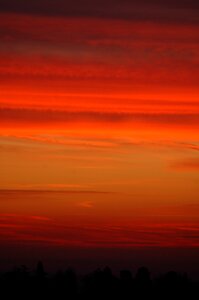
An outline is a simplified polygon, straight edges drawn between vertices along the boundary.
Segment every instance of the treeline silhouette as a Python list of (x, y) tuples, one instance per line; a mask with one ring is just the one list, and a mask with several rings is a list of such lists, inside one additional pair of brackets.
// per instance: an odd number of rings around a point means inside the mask
[(59, 271), (54, 274), (49, 274), (45, 272), (42, 261), (38, 262), (35, 272), (31, 271), (25, 266), (15, 268), (11, 271), (0, 274), (0, 299), (58, 299), (98, 299), (136, 299), (193, 299), (199, 299), (199, 282), (191, 280), (186, 273), (182, 274), (172, 271), (153, 279), (152, 279), (149, 271), (145, 266), (138, 269), (134, 277), (130, 270), (121, 270), (119, 276), (115, 276), (109, 267), (102, 269), (98, 269), (90, 273), (83, 276), (78, 276), (72, 268), (69, 268), (64, 271)]

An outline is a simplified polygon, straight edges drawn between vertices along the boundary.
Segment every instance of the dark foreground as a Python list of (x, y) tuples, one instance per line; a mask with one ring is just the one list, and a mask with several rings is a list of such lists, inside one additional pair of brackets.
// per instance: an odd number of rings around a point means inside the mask
[(181, 274), (171, 271), (154, 279), (151, 279), (150, 273), (146, 267), (139, 268), (134, 278), (130, 270), (122, 270), (118, 277), (112, 274), (111, 269), (107, 267), (102, 270), (98, 269), (91, 273), (84, 276), (78, 276), (70, 267), (65, 271), (60, 271), (53, 275), (48, 274), (44, 271), (43, 264), (39, 262), (35, 271), (30, 272), (24, 265), (11, 271), (1, 274), (0, 279), (0, 299), (67, 299), (123, 299), (169, 299), (199, 299), (199, 283), (188, 278), (187, 274)]

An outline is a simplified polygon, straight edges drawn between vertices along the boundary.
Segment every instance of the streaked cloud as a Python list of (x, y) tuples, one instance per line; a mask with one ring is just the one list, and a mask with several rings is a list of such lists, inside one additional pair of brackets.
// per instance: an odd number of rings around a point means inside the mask
[(61, 123), (81, 122), (98, 123), (135, 123), (160, 124), (189, 125), (199, 125), (199, 114), (197, 113), (169, 113), (151, 113), (143, 112), (137, 113), (115, 112), (93, 111), (69, 111), (46, 109), (41, 110), (37, 109), (19, 108), (0, 108), (0, 115), (1, 123), (7, 123), (11, 124), (13, 123), (30, 124)]
[(199, 171), (199, 158), (195, 157), (196, 158), (187, 158), (175, 161), (170, 165), (172, 169), (176, 170), (177, 171)]
[(78, 0), (68, 3), (63, 0), (58, 0), (56, 5), (52, 2), (48, 2), (48, 5), (45, 0), (40, 1), (39, 3), (32, 0), (28, 2), (24, 0), (2, 0), (1, 7), (2, 11), (22, 12), (25, 13), (43, 15), (52, 15), (69, 17), (74, 16), (85, 16), (107, 18), (137, 19), (141, 20), (152, 19), (156, 18), (157, 21), (178, 22), (197, 22), (197, 16), (198, 4), (196, 0), (186, 1), (187, 0), (181, 1), (177, 0), (173, 1), (170, 0), (165, 3), (165, 1), (158, 1), (154, 0), (149, 2), (145, 0), (139, 1), (123, 1), (119, 0), (115, 1), (111, 0), (106, 1), (102, 0), (93, 1), (87, 0), (82, 1)]
[[(112, 224), (104, 223), (100, 225), (87, 223), (72, 225), (73, 224), (68, 225), (53, 221), (47, 220), (45, 218), (32, 216), (24, 218), (22, 223), (19, 216), (3, 218), (1, 214), (0, 218), (1, 222), (0, 230), (1, 234), (0, 243), (11, 243), (15, 245), (16, 242), (27, 244), (53, 245), (59, 247), (78, 247), (83, 248), (88, 246), (97, 248), (106, 247), (120, 247), (124, 248), (139, 247), (199, 247), (199, 228), (197, 223), (190, 223), (186, 225), (181, 223), (143, 224), (133, 224), (129, 225), (125, 224)], [(48, 221), (47, 223), (43, 221)]]

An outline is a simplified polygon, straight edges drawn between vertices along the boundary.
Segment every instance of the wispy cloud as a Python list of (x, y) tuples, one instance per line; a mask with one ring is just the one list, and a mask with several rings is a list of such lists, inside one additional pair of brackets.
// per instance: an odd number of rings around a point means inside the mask
[[(166, 139), (159, 137), (138, 135), (136, 139), (129, 133), (125, 133), (126, 136), (121, 135), (114, 136), (107, 135), (105, 132), (101, 135), (90, 133), (89, 132), (82, 134), (70, 134), (69, 132), (61, 134), (59, 133), (46, 134), (42, 133), (35, 133), (23, 134), (19, 132), (14, 134), (10, 134), (0, 133), (1, 144), (0, 145), (0, 152), (8, 154), (17, 153), (25, 153), (29, 152), (34, 153), (41, 153), (42, 150), (45, 151), (45, 157), (49, 159), (68, 160), (81, 163), (85, 162), (88, 164), (97, 161), (104, 163), (119, 162), (123, 162), (128, 161), (127, 157), (123, 155), (130, 151), (143, 151), (147, 149), (147, 151), (159, 151), (163, 152), (168, 151), (177, 151), (182, 154), (186, 152), (189, 156), (193, 152), (199, 152), (199, 147), (198, 142), (191, 137), (179, 137), (172, 136)], [(62, 188), (66, 187), (71, 188), (81, 188), (81, 185), (63, 185), (60, 183), (56, 183)], [(88, 155), (84, 151), (83, 156), (79, 156), (78, 149), (82, 149), (82, 151), (89, 150), (93, 152)], [(65, 151), (71, 148), (74, 149), (72, 153)], [(103, 155), (97, 155), (97, 153), (93, 151), (94, 149), (98, 152), (103, 153)], [(171, 167), (176, 162), (170, 162)], [(87, 186), (83, 186), (83, 188), (90, 188)], [(47, 151), (46, 146), (50, 146)], [(114, 150), (115, 155), (111, 152)], [(54, 188), (56, 188), (56, 184), (55, 182)], [(22, 185), (20, 189), (24, 189)]]
[[(25, 222), (34, 220), (39, 221), (51, 221), (52, 219), (46, 216), (36, 215), (27, 215), (15, 214), (11, 213), (13, 214), (5, 213), (0, 213), (0, 219), (5, 222), (9, 220), (9, 221), (14, 220), (12, 221), (20, 220), (20, 222)], [(5, 223), (4, 225), (6, 225)]]
[[(15, 190), (26, 191), (30, 190), (35, 191), (33, 190), (44, 191), (71, 191), (71, 193), (76, 191), (77, 193), (80, 189), (80, 192), (86, 190), (88, 190), (89, 186), (88, 185), (74, 184), (70, 184), (62, 183), (64, 184), (58, 183), (51, 183), (47, 184), (12, 184), (12, 189)], [(8, 186), (8, 190), (9, 192), (9, 188)]]
[(94, 202), (92, 201), (81, 201), (77, 203), (77, 206), (85, 208), (92, 208), (94, 206)]
[(172, 169), (179, 171), (199, 171), (199, 159), (195, 157), (196, 158), (186, 158), (181, 160), (177, 160), (171, 163), (170, 165)]
[[(0, 197), (5, 197), (3, 196), (9, 197), (9, 195), (14, 197), (18, 195), (18, 196), (23, 195), (23, 196), (27, 194), (27, 195), (32, 196), (37, 195), (37, 193), (40, 193), (40, 197), (41, 196), (45, 194), (48, 195), (49, 193), (52, 197), (53, 193), (55, 193), (55, 195), (60, 193), (61, 194), (77, 194), (82, 195), (91, 194), (95, 195), (96, 194), (102, 195), (111, 194), (115, 192), (99, 190), (91, 189), (83, 189), (81, 185), (81, 189), (77, 188), (73, 189), (69, 188), (66, 184), (66, 187), (62, 189), (63, 188), (57, 187), (58, 188), (51, 187), (51, 184), (47, 185), (23, 185), (13, 184), (12, 187), (8, 186), (7, 190), (5, 185), (4, 187), (0, 189)], [(92, 202), (88, 201), (85, 202), (82, 202), (82, 207), (85, 203), (85, 206), (91, 205)], [(80, 201), (80, 205), (81, 207), (81, 203)]]

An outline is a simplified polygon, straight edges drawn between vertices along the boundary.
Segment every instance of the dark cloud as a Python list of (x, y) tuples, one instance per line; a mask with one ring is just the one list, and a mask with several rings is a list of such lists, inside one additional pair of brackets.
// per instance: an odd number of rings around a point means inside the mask
[(45, 15), (70, 16), (106, 17), (110, 18), (137, 19), (152, 19), (156, 21), (162, 21), (166, 20), (175, 21), (197, 22), (198, 20), (196, 9), (199, 9), (199, 2), (192, 0), (170, 0), (166, 1), (162, 0), (154, 0), (150, 1), (144, 0), (137, 1), (121, 0), (98, 0), (94, 1), (90, 0), (77, 0), (73, 1), (57, 0), (56, 2), (52, 0), (39, 0), (41, 1), (33, 0), (1, 0), (0, 11), (5, 11), (21, 13), (27, 13)]
[(160, 124), (191, 125), (199, 125), (199, 114), (197, 113), (177, 114), (179, 113), (144, 113), (140, 112), (136, 113), (118, 112), (84, 111), (69, 111), (46, 109), (12, 108), (0, 108), (0, 119), (2, 124), (5, 123), (15, 124), (19, 123), (30, 123), (36, 124), (53, 123), (71, 123), (75, 122), (102, 123), (122, 123), (127, 122)]
[(18, 87), (22, 83), (22, 90), (24, 90), (24, 82), (37, 85), (49, 85), (51, 89), (53, 85), (66, 88), (66, 84), (71, 87), (69, 80), (73, 79), (73, 84), (77, 84), (76, 90), (82, 84), (91, 90), (89, 81), (97, 80), (94, 84), (105, 86), (110, 83), (122, 88), (126, 85), (154, 85), (156, 89), (158, 84), (169, 87), (174, 86), (198, 86), (198, 46), (199, 38), (197, 26), (176, 25), (157, 24), (118, 20), (101, 19), (63, 18), (54, 18), (31, 15), (11, 14), (1, 14), (0, 33), (1, 42), (0, 47), (0, 77), (1, 83), (6, 82), (10, 85), (11, 81), (15, 82)]

